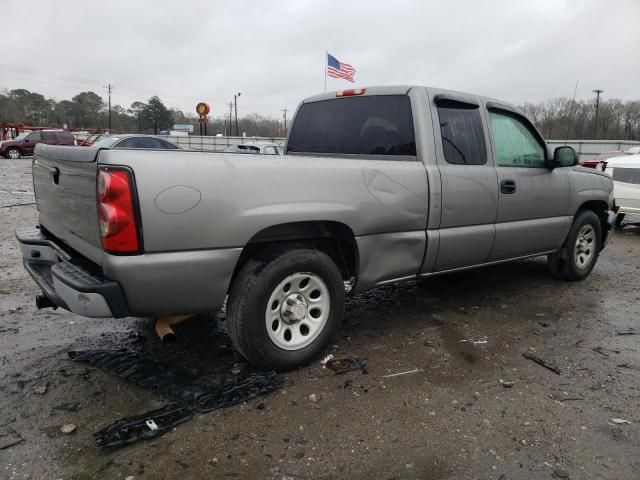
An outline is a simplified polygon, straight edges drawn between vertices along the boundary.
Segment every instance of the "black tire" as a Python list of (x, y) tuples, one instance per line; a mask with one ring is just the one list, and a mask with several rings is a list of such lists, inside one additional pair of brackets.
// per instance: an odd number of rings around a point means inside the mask
[[(260, 257), (251, 259), (239, 271), (230, 290), (227, 308), (227, 328), (232, 342), (240, 354), (251, 363), (262, 368), (283, 371), (294, 369), (308, 363), (325, 349), (339, 328), (344, 310), (344, 284), (338, 268), (328, 255), (318, 250), (303, 248), (285, 250), (276, 250), (264, 253)], [(267, 329), (267, 306), (278, 288), (287, 278), (302, 272), (311, 274), (321, 279), (329, 294), (329, 310), (322, 328), (317, 328), (317, 336), (307, 345), (295, 350), (288, 350), (279, 347), (271, 337)], [(294, 328), (283, 321), (282, 328)], [(309, 308), (304, 315), (311, 315), (313, 309)], [(303, 320), (298, 328), (302, 329)]]
[[(570, 281), (579, 281), (587, 277), (593, 269), (597, 261), (602, 246), (602, 226), (601, 221), (597, 214), (590, 210), (583, 210), (576, 215), (566, 240), (560, 251), (548, 255), (548, 263), (551, 273), (558, 278)], [(592, 234), (583, 235), (584, 232), (589, 232), (589, 226)], [(591, 237), (591, 241), (584, 240)], [(580, 242), (580, 246), (576, 245)]]
[(618, 229), (622, 229), (624, 225), (624, 221), (625, 215), (624, 213), (618, 213), (616, 217), (615, 228)]
[(5, 153), (5, 157), (9, 159), (11, 159), (11, 153), (9, 152), (16, 152), (17, 156), (12, 159), (17, 159), (18, 159), (22, 157), (22, 153), (20, 149), (18, 148), (13, 148), (14, 147), (7, 149), (7, 151)]

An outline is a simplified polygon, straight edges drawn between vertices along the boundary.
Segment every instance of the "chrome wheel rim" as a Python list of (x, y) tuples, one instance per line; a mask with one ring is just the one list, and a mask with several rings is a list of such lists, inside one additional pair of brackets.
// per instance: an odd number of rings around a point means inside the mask
[(595, 241), (596, 237), (594, 228), (590, 225), (585, 225), (580, 230), (576, 239), (574, 250), (574, 257), (576, 266), (580, 269), (584, 269), (588, 267), (595, 255), (596, 245)]
[(20, 156), (20, 152), (16, 150), (9, 150), (8, 154), (9, 158), (14, 159), (18, 159)]
[(312, 343), (321, 333), (326, 325), (330, 311), (330, 293), (324, 281), (317, 275), (307, 272), (300, 272), (289, 276), (279, 283), (270, 296), (265, 313), (265, 324), (270, 339), (279, 348), (290, 351), (302, 349)]

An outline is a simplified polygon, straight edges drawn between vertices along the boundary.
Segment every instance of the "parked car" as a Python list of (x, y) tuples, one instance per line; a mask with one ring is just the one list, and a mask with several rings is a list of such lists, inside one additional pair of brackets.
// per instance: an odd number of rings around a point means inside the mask
[(72, 149), (39, 144), (33, 162), (34, 187), (39, 213), (39, 226), (16, 231), (25, 267), (43, 291), (38, 306), (59, 306), (88, 317), (164, 316), (216, 311), (225, 303), (228, 334), (239, 353), (259, 367), (287, 370), (307, 363), (325, 349), (341, 324), (347, 281), (356, 293), (377, 286), (536, 256), (547, 256), (552, 273), (565, 280), (582, 280), (591, 272), (615, 222), (612, 178), (602, 171), (577, 167), (577, 153), (566, 145), (551, 151), (531, 121), (517, 108), (502, 101), (434, 88), (401, 86), (331, 91), (302, 101), (296, 112), (283, 156), (245, 155), (240, 162), (232, 155), (216, 153), (106, 149)]
[(17, 159), (23, 156), (32, 155), (36, 145), (40, 144), (55, 145), (76, 145), (75, 137), (71, 133), (61, 130), (42, 130), (33, 132), (24, 132), (12, 140), (8, 140), (0, 142), (0, 154), (11, 159)]
[(115, 135), (103, 136), (91, 145), (91, 147), (101, 149), (150, 149), (171, 150), (180, 149), (177, 145), (167, 140), (147, 135), (138, 135), (126, 134), (124, 135)]
[(624, 151), (610, 151), (598, 155), (592, 159), (586, 160), (581, 163), (582, 166), (590, 168), (598, 168), (602, 169), (604, 162), (611, 158), (628, 155), (631, 154)]
[(230, 146), (223, 150), (224, 153), (255, 154), (278, 155), (283, 154), (283, 147), (273, 143), (266, 143), (252, 142), (250, 143), (244, 143)]
[(607, 162), (604, 172), (612, 176), (614, 187), (614, 192), (616, 204), (619, 208), (617, 219), (617, 226), (621, 226), (624, 220), (635, 223), (640, 221), (640, 153), (627, 156), (613, 158)]

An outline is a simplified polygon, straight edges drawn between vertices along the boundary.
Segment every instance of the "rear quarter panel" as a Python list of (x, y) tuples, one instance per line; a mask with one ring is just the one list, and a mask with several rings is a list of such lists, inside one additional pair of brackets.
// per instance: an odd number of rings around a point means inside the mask
[(285, 156), (234, 155), (218, 153), (114, 150), (100, 152), (100, 163), (128, 165), (133, 169), (138, 190), (146, 252), (170, 251), (243, 246), (262, 229), (285, 222), (316, 220), (331, 220), (345, 223), (357, 235), (421, 230), (425, 228), (427, 199), (424, 169), (418, 161), (371, 161), (356, 159)]

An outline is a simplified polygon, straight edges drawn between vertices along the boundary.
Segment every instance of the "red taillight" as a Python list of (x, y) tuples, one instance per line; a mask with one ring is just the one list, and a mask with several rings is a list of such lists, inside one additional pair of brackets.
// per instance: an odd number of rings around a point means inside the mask
[(127, 169), (115, 167), (100, 167), (97, 180), (98, 211), (102, 244), (104, 251), (116, 253), (136, 253), (141, 250), (134, 200), (134, 186), (131, 174)]
[(366, 88), (357, 88), (353, 89), (349, 89), (338, 91), (336, 93), (336, 97), (340, 97), (353, 96), (362, 95), (366, 92)]

